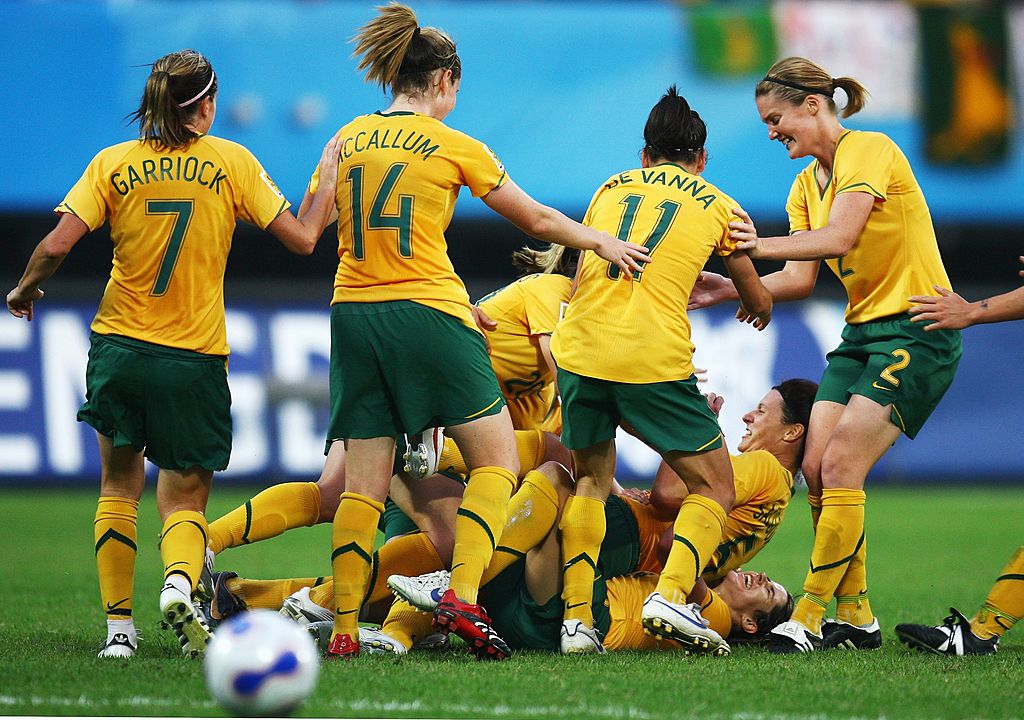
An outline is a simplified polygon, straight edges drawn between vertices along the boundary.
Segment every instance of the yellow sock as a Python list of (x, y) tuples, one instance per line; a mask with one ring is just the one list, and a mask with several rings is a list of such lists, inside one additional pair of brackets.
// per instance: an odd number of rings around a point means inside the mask
[(518, 481), (513, 473), (505, 468), (494, 466), (475, 468), (471, 473), (456, 519), (451, 582), (451, 587), (459, 598), (469, 603), (476, 603), (481, 578), (485, 569), (489, 563), (506, 521), (508, 501)]
[(708, 596), (701, 605), (700, 613), (711, 629), (718, 633), (721, 637), (726, 638), (732, 630), (731, 608), (712, 590), (708, 590)]
[(836, 618), (841, 621), (860, 626), (870, 624), (874, 619), (867, 593), (866, 566), (866, 551), (867, 543), (866, 538), (850, 561), (846, 572), (835, 591), (835, 595), (837, 603)]
[(321, 506), (320, 489), (314, 482), (292, 482), (272, 486), (262, 491), (244, 504), (209, 524), (210, 547), (216, 554), (226, 549), (274, 537), (291, 528), (309, 526), (318, 522)]
[(1024, 546), (1021, 546), (1010, 559), (987, 596), (985, 603), (971, 622), (971, 630), (980, 638), (1000, 637), (1024, 615)]
[(726, 519), (726, 513), (718, 503), (703, 495), (689, 494), (683, 502), (674, 524), (674, 535), (672, 547), (657, 586), (657, 591), (670, 602), (685, 605), (687, 596), (720, 542)]
[(807, 498), (810, 509), (812, 521), (812, 527), (816, 532), (818, 521), (820, 517), (822, 505), (822, 499), (820, 495), (816, 496), (808, 495)]
[(508, 517), (498, 545), (479, 583), (484, 585), (541, 542), (551, 530), (557, 518), (559, 506), (558, 492), (543, 473), (531, 470), (523, 480), (521, 487), (511, 497), (508, 507)]
[(137, 518), (138, 500), (118, 497), (99, 497), (94, 525), (95, 552), (101, 596), (108, 620), (123, 620), (132, 618), (134, 569), (137, 550)]
[[(518, 479), (522, 479), (527, 472), (536, 468), (540, 465), (546, 451), (546, 438), (543, 431), (535, 430), (519, 431), (515, 431), (518, 457), (520, 461), (520, 469)], [(456, 443), (446, 436), (442, 453), (439, 460), (439, 470), (453, 472), (464, 476), (469, 473), (468, 467)]]
[(544, 432), (540, 430), (515, 430), (517, 446), (517, 451), (520, 463), (519, 478), (523, 479), (527, 473), (538, 468), (544, 457), (546, 449), (546, 438)]
[(467, 475), (469, 471), (461, 452), (452, 438), (446, 437), (444, 443), (438, 466), (440, 471), (449, 471), (463, 476)]
[(391, 608), (381, 628), (383, 633), (403, 644), (407, 650), (432, 632), (431, 615), (427, 613), (421, 612), (404, 600), (396, 599)]
[(194, 591), (204, 564), (205, 552), (208, 542), (207, 523), (203, 514), (196, 511), (182, 510), (175, 512), (168, 516), (164, 523), (160, 540), (160, 551), (164, 566), (165, 579), (174, 574), (179, 574), (187, 578)]
[(864, 540), (865, 493), (861, 490), (841, 489), (824, 489), (822, 496), (822, 510), (816, 530), (809, 571), (804, 584), (804, 594), (798, 599), (791, 619), (799, 622), (814, 633), (819, 633), (824, 613), (847, 569), (849, 563), (856, 555)]
[(317, 578), (299, 578), (272, 580), (256, 580), (241, 578), (232, 578), (226, 582), (228, 590), (242, 598), (250, 609), (260, 608), (276, 610), (280, 608), (286, 598), (305, 587), (313, 587), (324, 581), (323, 577)]
[(332, 545), (332, 559), (335, 611), (334, 634), (348, 634), (354, 639), (358, 637), (358, 617), (368, 580), (372, 552), (378, 523), (384, 508), (383, 503), (356, 493), (346, 492), (342, 495), (333, 524)]
[(595, 625), (592, 611), (593, 589), (599, 552), (606, 530), (605, 502), (595, 498), (574, 495), (567, 502), (559, 522), (561, 538), (563, 588), (564, 620), (578, 620), (591, 628)]
[(382, 546), (372, 556), (371, 577), (364, 603), (374, 603), (390, 597), (391, 592), (386, 583), (389, 576), (400, 575), (412, 577), (434, 571), (444, 569), (444, 564), (432, 542), (426, 534), (420, 532), (394, 537)]

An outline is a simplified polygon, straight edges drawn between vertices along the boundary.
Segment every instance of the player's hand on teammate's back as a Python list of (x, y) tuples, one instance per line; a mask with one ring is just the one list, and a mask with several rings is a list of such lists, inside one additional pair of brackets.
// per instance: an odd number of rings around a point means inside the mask
[(483, 309), (476, 305), (472, 305), (471, 308), (473, 319), (478, 328), (482, 331), (487, 351), (489, 354), (491, 351), (491, 347), (487, 333), (494, 331), (497, 327), (497, 322), (492, 319), (488, 315)]
[(599, 232), (600, 243), (594, 250), (601, 258), (619, 266), (629, 279), (633, 278), (633, 273), (642, 271), (643, 267), (640, 263), (646, 263), (651, 261), (651, 257), (647, 253), (647, 248), (633, 243), (620, 240), (604, 232)]
[(942, 329), (963, 329), (975, 323), (972, 316), (975, 306), (953, 291), (936, 285), (934, 288), (939, 296), (911, 296), (908, 300), (918, 304), (909, 309), (912, 322), (929, 322), (925, 327), (926, 331)]
[(341, 148), (340, 133), (332, 136), (324, 147), (319, 164), (319, 182), (330, 187), (336, 187), (340, 153)]
[(40, 289), (36, 289), (31, 293), (24, 293), (20, 287), (15, 287), (7, 296), (7, 306), (10, 313), (14, 316), (20, 318), (24, 317), (29, 322), (33, 319), (33, 305), (34, 301), (43, 298), (44, 292)]

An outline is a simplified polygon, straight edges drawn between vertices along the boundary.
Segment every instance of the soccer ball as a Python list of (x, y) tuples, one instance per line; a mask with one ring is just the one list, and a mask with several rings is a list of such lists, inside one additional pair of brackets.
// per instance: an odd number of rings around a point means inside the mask
[(205, 657), (205, 674), (208, 687), (215, 700), (232, 713), (248, 716), (282, 716), (296, 709), (314, 690), (319, 672), (319, 654), (312, 638), (300, 625), (268, 609), (238, 614), (218, 627), (207, 649)]

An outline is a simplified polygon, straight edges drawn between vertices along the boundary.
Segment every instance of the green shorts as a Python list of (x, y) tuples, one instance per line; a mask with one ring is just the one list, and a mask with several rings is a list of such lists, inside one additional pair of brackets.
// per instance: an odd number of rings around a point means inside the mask
[(229, 462), (232, 438), (231, 398), (227, 380), (226, 358), (162, 346), (121, 336), (92, 333), (86, 376), (86, 400), (76, 416), (113, 441), (114, 447), (130, 446), (141, 452), (157, 467), (170, 470), (185, 470), (196, 466), (212, 471), (224, 470)]
[[(558, 593), (541, 605), (533, 598), (526, 586), (526, 558), (520, 558), (481, 589), (479, 602), (485, 607), (492, 620), (495, 629), (512, 649), (529, 649), (559, 652), (559, 636), (565, 608)], [(626, 503), (612, 495), (606, 505), (607, 532), (599, 554), (593, 593), (592, 608), (596, 627), (603, 636), (608, 633), (611, 619), (605, 579), (630, 573), (636, 570), (640, 555), (640, 545), (637, 521)]]
[(722, 434), (716, 417), (698, 388), (695, 375), (683, 380), (644, 384), (634, 384), (600, 380), (580, 375), (558, 368), (558, 385), (562, 403), (563, 432), (561, 436), (562, 444), (571, 449), (583, 449), (614, 438), (617, 427), (624, 422), (629, 424), (644, 441), (663, 455), (670, 452), (702, 452), (722, 447)]
[(836, 402), (845, 405), (853, 394), (864, 396), (882, 405), (892, 405), (891, 422), (898, 427), (910, 438), (914, 438), (936, 407), (951, 384), (962, 353), (961, 334), (958, 330), (925, 331), (925, 323), (913, 323), (906, 314), (855, 325), (847, 324), (843, 331), (841, 344), (826, 356), (827, 364), (815, 400)]
[(368, 303), (339, 303), (331, 306), (331, 344), (330, 375), (331, 415), (326, 444), (338, 439), (387, 437), (420, 432), (428, 427), (456, 425), (500, 412), (505, 403), (488, 357), (483, 337), (449, 314), (409, 301)]

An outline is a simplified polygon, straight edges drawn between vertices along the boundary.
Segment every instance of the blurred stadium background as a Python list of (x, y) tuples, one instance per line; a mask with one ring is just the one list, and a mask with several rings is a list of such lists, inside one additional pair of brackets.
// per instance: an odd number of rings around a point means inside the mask
[[(594, 189), (612, 173), (636, 165), (647, 111), (672, 82), (708, 122), (711, 161), (705, 176), (741, 202), (764, 232), (786, 232), (784, 206), (791, 180), (801, 167), (770, 142), (753, 106), (752, 88), (774, 59), (795, 53), (815, 59), (836, 76), (854, 75), (873, 93), (866, 110), (846, 125), (888, 133), (905, 149), (928, 199), (953, 286), (971, 300), (1017, 287), (1017, 256), (1024, 253), (1024, 164), (1019, 103), (1024, 72), (1024, 4), (823, 0), (760, 2), (596, 2), (432, 0), (412, 3), (422, 24), (443, 27), (457, 40), (464, 67), (462, 91), (449, 124), (490, 144), (516, 181), (536, 197), (579, 219)], [(151, 61), (169, 51), (191, 46), (207, 54), (219, 75), (218, 117), (213, 132), (250, 147), (296, 206), (326, 138), (350, 117), (382, 108), (387, 99), (357, 75), (347, 40), (371, 16), (373, 3), (342, 0), (115, 0), (84, 3), (7, 0), (3, 5), (4, 158), (0, 166), (0, 286), (13, 288), (34, 245), (55, 224), (51, 211), (100, 148), (135, 136), (123, 118), (136, 107)], [(224, 479), (265, 484), (287, 479), (314, 479), (321, 466), (326, 419), (327, 312), (337, 248), (329, 230), (312, 258), (291, 257), (270, 236), (240, 225), (226, 278), (236, 435), (233, 458)], [(73, 419), (83, 391), (88, 325), (106, 281), (112, 248), (104, 230), (85, 237), (50, 283), (32, 324), (0, 317), (0, 484), (94, 484), (100, 465), (91, 431)], [(918, 441), (900, 440), (875, 471), (874, 482), (1023, 482), (1021, 403), (1024, 393), (1024, 325), (974, 327), (965, 333), (965, 359), (948, 395)], [(693, 313), (697, 363), (710, 371), (707, 389), (727, 396), (722, 423), (733, 445), (742, 433), (741, 417), (772, 383), (793, 375), (817, 379), (842, 325), (841, 287), (823, 270), (813, 302), (778, 306), (772, 327), (760, 335), (734, 321), (729, 307)], [(452, 257), (475, 298), (515, 278), (509, 254), (527, 239), (465, 193), (448, 234)], [(656, 460), (631, 438), (622, 438), (619, 477), (630, 483), (650, 479)], [(427, 352), (410, 337), (410, 352)]]

